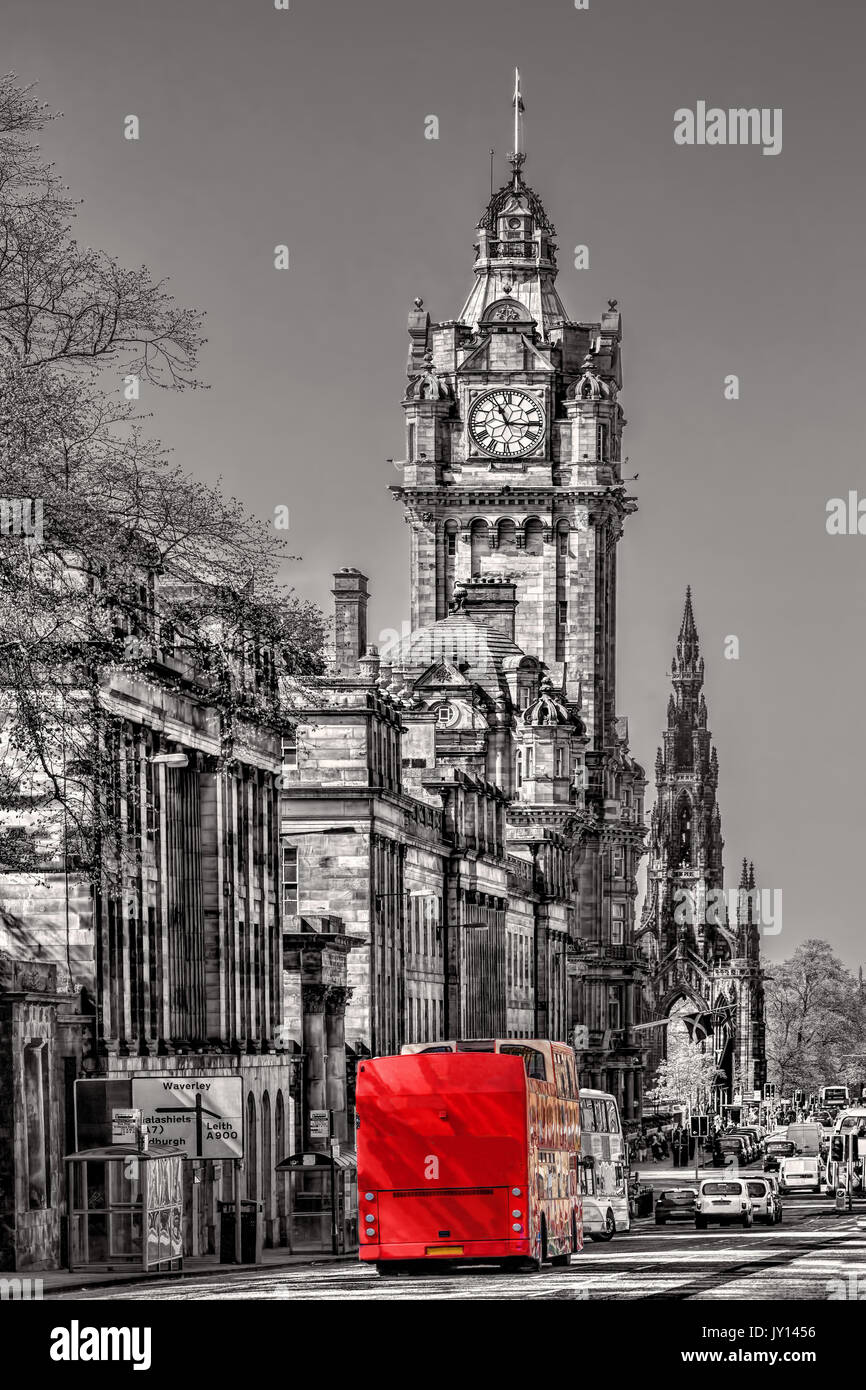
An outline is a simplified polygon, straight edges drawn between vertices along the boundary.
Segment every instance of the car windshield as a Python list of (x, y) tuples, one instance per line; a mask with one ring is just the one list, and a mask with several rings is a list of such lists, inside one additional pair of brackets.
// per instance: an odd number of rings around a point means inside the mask
[(751, 1181), (747, 1183), (747, 1188), (750, 1195), (756, 1197), (765, 1197), (767, 1190), (766, 1185), (760, 1181)]
[(706, 1182), (703, 1186), (702, 1190), (705, 1195), (715, 1196), (720, 1195), (736, 1195), (740, 1193), (742, 1189), (740, 1183), (734, 1182)]

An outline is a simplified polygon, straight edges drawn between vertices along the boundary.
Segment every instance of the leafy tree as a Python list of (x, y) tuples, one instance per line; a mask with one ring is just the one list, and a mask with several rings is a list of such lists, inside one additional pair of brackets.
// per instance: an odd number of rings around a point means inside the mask
[(657, 1071), (654, 1086), (645, 1093), (649, 1102), (664, 1105), (685, 1104), (690, 1111), (700, 1114), (708, 1110), (718, 1072), (711, 1045), (692, 1041), (670, 1029), (669, 1034), (669, 1055), (660, 1065)]
[(866, 1005), (862, 988), (824, 940), (810, 939), (799, 945), (791, 958), (773, 968), (766, 990), (768, 1073), (785, 1097), (797, 1087), (811, 1092), (823, 1084), (855, 1082), (866, 1074)]

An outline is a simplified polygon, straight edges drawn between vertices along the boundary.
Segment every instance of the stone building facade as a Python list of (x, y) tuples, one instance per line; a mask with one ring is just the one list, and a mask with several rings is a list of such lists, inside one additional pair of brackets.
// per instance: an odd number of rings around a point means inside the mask
[(738, 889), (729, 902), (724, 890), (723, 840), (717, 795), (719, 762), (707, 725), (703, 662), (689, 589), (671, 669), (672, 686), (662, 747), (658, 751), (655, 770), (657, 798), (651, 817), (647, 889), (637, 940), (647, 968), (642, 1004), (648, 1047), (648, 1070), (651, 1077), (666, 1053), (669, 1020), (675, 1011), (688, 1018), (692, 1037), (714, 1052), (718, 1068), (714, 1101), (719, 1105), (753, 1095), (766, 1081), (764, 991), (754, 867), (743, 864)]
[(643, 849), (643, 771), (629, 754), (627, 721), (616, 713), (616, 553), (626, 517), (636, 508), (622, 475), (621, 317), (613, 300), (598, 321), (572, 322), (557, 292), (555, 230), (538, 196), (523, 179), (524, 155), (511, 156), (511, 177), (488, 203), (477, 229), (472, 287), (458, 318), (434, 322), (419, 299), (410, 312), (402, 481), (392, 489), (410, 529), (411, 623), (409, 633), (381, 652), (367, 643), (368, 578), (350, 567), (335, 574), (335, 661), (283, 752), (284, 914), (338, 913), (356, 944), (349, 957), (348, 1045), (354, 1054), (394, 1052), (404, 1042), (460, 1035), (579, 1037), (583, 1082), (613, 1089), (629, 1118), (639, 1114), (642, 1060), (634, 1034), (642, 965), (634, 944), (636, 872)]
[[(238, 707), (229, 759), (213, 679), (195, 668), (180, 640), (160, 634), (157, 577), (148, 659), (139, 669), (107, 669), (99, 692), (101, 788), (111, 827), (99, 872), (56, 846), (55, 859), (36, 874), (0, 874), (0, 1093), (9, 1101), (0, 1182), (5, 1247), (0, 1253), (8, 1268), (51, 1267), (61, 1259), (65, 1197), (62, 1155), (74, 1150), (73, 1088), (76, 1078), (241, 1077), (244, 1114), (243, 1193), (263, 1203), (264, 1244), (284, 1244), (288, 1239), (286, 1178), (274, 1166), (300, 1146), (304, 1024), (285, 1025), (302, 962), (285, 957), (280, 913), (279, 774), (282, 745), (279, 728)], [(217, 1245), (217, 1203), (234, 1195), (231, 1163), (185, 1164), (185, 1253), (210, 1254)], [(241, 693), (275, 677), (266, 653), (247, 652), (236, 674)], [(44, 1158), (35, 1182), (32, 1169), (39, 1144)]]

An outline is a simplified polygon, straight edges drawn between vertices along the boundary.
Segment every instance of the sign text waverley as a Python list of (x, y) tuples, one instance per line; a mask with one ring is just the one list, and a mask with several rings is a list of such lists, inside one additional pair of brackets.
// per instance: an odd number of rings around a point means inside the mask
[(132, 1104), (141, 1110), (142, 1122), (147, 1127), (150, 1151), (177, 1153), (190, 1158), (218, 1159), (243, 1157), (243, 1128), (242, 1083), (239, 1077), (197, 1077), (193, 1078), (132, 1078)]

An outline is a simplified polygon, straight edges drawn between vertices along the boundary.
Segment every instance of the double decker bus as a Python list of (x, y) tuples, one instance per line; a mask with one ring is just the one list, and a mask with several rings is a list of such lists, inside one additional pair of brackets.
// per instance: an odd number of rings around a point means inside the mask
[(847, 1108), (850, 1102), (849, 1097), (849, 1088), (845, 1085), (825, 1085), (818, 1090), (818, 1109), (822, 1111), (826, 1110), (832, 1112)]
[(565, 1265), (583, 1244), (580, 1180), (580, 1119), (575, 1057), (570, 1046), (546, 1040), (474, 1039), (406, 1045), (400, 1055), (361, 1061), (357, 1070), (356, 1098), (361, 1261), (374, 1262), (380, 1274), (428, 1266), (431, 1261), (465, 1264), (494, 1262), (506, 1268), (540, 1268), (546, 1262)]
[(582, 1088), (579, 1096), (583, 1163), (581, 1172), (584, 1232), (595, 1240), (610, 1240), (617, 1231), (630, 1231), (630, 1222), (625, 1151), (619, 1111), (615, 1097), (610, 1093)]

